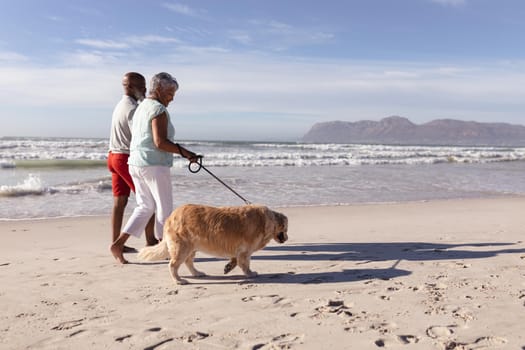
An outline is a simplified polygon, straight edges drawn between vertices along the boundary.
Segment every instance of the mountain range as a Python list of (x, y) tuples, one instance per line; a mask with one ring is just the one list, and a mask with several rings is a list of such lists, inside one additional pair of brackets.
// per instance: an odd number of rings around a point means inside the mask
[(451, 119), (440, 119), (421, 124), (414, 124), (407, 118), (396, 116), (391, 116), (378, 121), (363, 120), (355, 122), (335, 121), (317, 123), (303, 136), (302, 141), (312, 143), (348, 143), (422, 145), (447, 145), (470, 146), (480, 145), (491, 146), (525, 146), (525, 126), (502, 123), (485, 123), (470, 121), (463, 121)]

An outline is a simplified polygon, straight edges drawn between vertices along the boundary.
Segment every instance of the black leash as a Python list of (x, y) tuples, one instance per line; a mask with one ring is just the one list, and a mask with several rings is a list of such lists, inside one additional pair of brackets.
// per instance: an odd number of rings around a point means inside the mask
[[(202, 164), (202, 160), (203, 156), (202, 155), (198, 155), (198, 160), (195, 162), (191, 162), (188, 164), (188, 168), (191, 173), (197, 173), (202, 169), (203, 169), (223, 185), (236, 195), (245, 202), (245, 204), (249, 205), (251, 203), (234, 190), (220, 179), (203, 165)], [(192, 169), (192, 164), (197, 164), (197, 168), (193, 167)]]

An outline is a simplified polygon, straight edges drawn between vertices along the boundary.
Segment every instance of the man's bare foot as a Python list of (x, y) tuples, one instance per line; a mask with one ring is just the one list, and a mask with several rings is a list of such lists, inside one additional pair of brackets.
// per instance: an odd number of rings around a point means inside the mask
[(127, 264), (128, 262), (123, 256), (125, 244), (130, 235), (126, 233), (122, 233), (113, 243), (110, 248), (110, 250), (112, 254), (115, 258), (118, 261), (123, 264)]
[(123, 249), (123, 253), (134, 253), (138, 252), (136, 248), (131, 247), (124, 245)]
[(124, 258), (123, 253), (123, 247), (114, 242), (110, 248), (112, 254), (115, 258), (116, 260), (122, 264), (126, 264), (129, 262)]

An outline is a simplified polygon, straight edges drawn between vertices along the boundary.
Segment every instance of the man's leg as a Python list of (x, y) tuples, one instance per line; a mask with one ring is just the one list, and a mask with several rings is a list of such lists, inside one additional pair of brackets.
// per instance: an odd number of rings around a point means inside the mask
[[(123, 220), (124, 213), (128, 200), (129, 196), (114, 196), (114, 203), (112, 213), (112, 242), (115, 242), (118, 238), (121, 232)], [(137, 251), (134, 247), (124, 246), (124, 252), (128, 253)]]
[(114, 196), (114, 203), (112, 211), (112, 242), (116, 241), (120, 234), (122, 226), (123, 220), (124, 211), (128, 201), (128, 197), (124, 196)]
[[(125, 210), (131, 190), (134, 189), (132, 180), (128, 170), (127, 160), (129, 156), (126, 154), (112, 153), (110, 152), (108, 156), (108, 167), (112, 175), (112, 188), (114, 199), (114, 203), (112, 213), (112, 243), (116, 241), (120, 234)], [(124, 245), (124, 252), (136, 252), (136, 249)]]

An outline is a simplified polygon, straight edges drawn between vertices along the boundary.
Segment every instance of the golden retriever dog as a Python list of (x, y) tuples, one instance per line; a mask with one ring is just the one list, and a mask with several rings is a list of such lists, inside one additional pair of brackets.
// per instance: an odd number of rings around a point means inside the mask
[(224, 268), (225, 275), (238, 265), (247, 277), (253, 277), (258, 274), (250, 269), (250, 257), (256, 251), (265, 247), (272, 238), (279, 243), (284, 243), (288, 238), (287, 234), (288, 220), (285, 215), (271, 210), (265, 206), (250, 205), (237, 207), (214, 207), (191, 204), (186, 204), (174, 210), (165, 223), (162, 241), (158, 245), (142, 248), (138, 255), (139, 259), (146, 261), (152, 261), (170, 258), (169, 267), (171, 275), (177, 284), (187, 284), (187, 280), (181, 278), (177, 272), (181, 264), (185, 263), (192, 275), (196, 277), (205, 276), (205, 274), (195, 269), (193, 262), (196, 252), (200, 251), (213, 256), (231, 259)]

